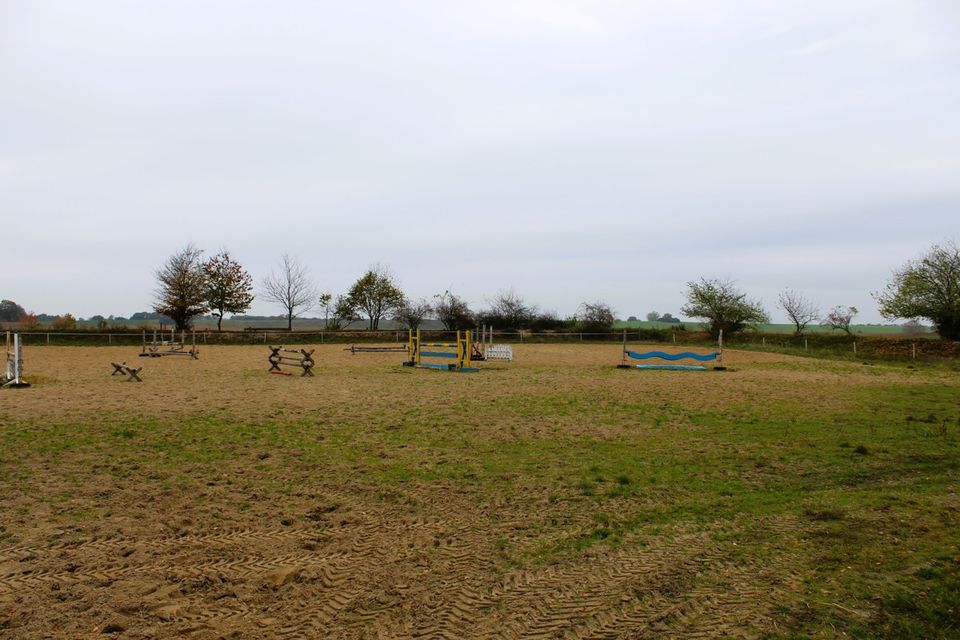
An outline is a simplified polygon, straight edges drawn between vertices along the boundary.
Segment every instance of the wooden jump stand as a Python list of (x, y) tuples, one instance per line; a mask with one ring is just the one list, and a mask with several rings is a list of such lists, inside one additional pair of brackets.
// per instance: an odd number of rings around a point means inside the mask
[(176, 341), (175, 329), (171, 329), (170, 334), (170, 340), (164, 340), (162, 330), (159, 341), (158, 339), (157, 330), (153, 330), (153, 335), (151, 343), (146, 342), (146, 331), (144, 330), (142, 334), (142, 350), (138, 357), (188, 356), (192, 359), (198, 359), (199, 352), (196, 346), (195, 331), (191, 331), (192, 340), (188, 351), (185, 339), (185, 331), (182, 331), (180, 341)]
[(723, 331), (719, 331), (718, 344), (718, 351), (708, 354), (699, 354), (691, 352), (686, 352), (671, 354), (659, 351), (653, 351), (640, 353), (626, 349), (626, 328), (623, 333), (622, 360), (616, 368), (627, 369), (655, 370), (704, 371), (709, 370), (705, 365), (665, 364), (629, 364), (627, 358), (639, 360), (658, 359), (673, 361), (692, 359), (702, 362), (717, 361), (717, 365), (712, 367), (714, 371), (722, 371), (727, 370), (723, 363)]
[(125, 362), (115, 363), (117, 362), (110, 362), (114, 369), (110, 376), (121, 374), (120, 375), (126, 374), (128, 383), (130, 381), (143, 382), (139, 375), (143, 367), (138, 367), (136, 368), (128, 366)]
[(22, 378), (23, 366), (21, 338), (19, 334), (13, 334), (7, 330), (6, 335), (5, 366), (3, 371), (0, 375), (0, 387), (5, 388), (25, 388), (31, 386), (28, 382)]
[[(456, 342), (452, 343), (425, 343), (421, 341), (421, 332), (418, 328), (415, 333), (411, 329), (409, 333), (408, 344), (409, 361), (404, 361), (402, 366), (469, 373), (479, 371), (479, 368), (471, 367), (472, 355), (471, 331), (462, 332), (457, 331)], [(422, 357), (454, 359), (455, 363), (447, 364), (422, 362)], [(422, 347), (435, 348), (453, 348), (453, 351), (425, 351)]]
[[(269, 346), (271, 353), (268, 357), (271, 366), (268, 373), (280, 375), (293, 375), (288, 371), (284, 371), (281, 366), (299, 367), (302, 370), (301, 377), (314, 376), (312, 369), (315, 365), (312, 355), (316, 349), (308, 351), (303, 349), (296, 350), (294, 349), (286, 349), (282, 346)], [(298, 354), (295, 358), (284, 354)]]

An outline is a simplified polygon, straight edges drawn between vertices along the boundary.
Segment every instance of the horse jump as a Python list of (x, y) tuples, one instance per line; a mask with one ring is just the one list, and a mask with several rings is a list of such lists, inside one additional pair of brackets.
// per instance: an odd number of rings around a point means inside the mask
[(129, 366), (124, 362), (117, 363), (115, 362), (110, 362), (114, 369), (110, 376), (121, 374), (125, 374), (128, 376), (127, 381), (133, 381), (142, 382), (142, 379), (138, 376), (143, 367), (134, 368)]
[(5, 365), (0, 381), (0, 387), (23, 388), (31, 385), (22, 378), (23, 365), (22, 354), (22, 344), (20, 335), (6, 331), (6, 338)]
[[(268, 357), (271, 366), (268, 373), (280, 375), (292, 375), (291, 372), (282, 370), (281, 366), (299, 367), (302, 370), (301, 377), (314, 376), (312, 370), (315, 365), (312, 355), (316, 349), (308, 351), (303, 349), (296, 350), (292, 349), (286, 349), (282, 346), (269, 346), (271, 353)], [(297, 356), (289, 356), (284, 354), (297, 354)]]
[(191, 332), (192, 340), (189, 351), (187, 348), (187, 344), (185, 340), (185, 331), (181, 332), (181, 336), (179, 341), (176, 340), (175, 330), (171, 329), (169, 340), (164, 340), (162, 330), (159, 341), (156, 330), (153, 331), (152, 341), (149, 344), (146, 339), (146, 331), (144, 330), (142, 334), (142, 350), (139, 357), (187, 356), (193, 359), (198, 359), (199, 352), (196, 347), (195, 331)]
[(708, 354), (699, 354), (691, 352), (672, 354), (660, 351), (638, 352), (626, 349), (626, 330), (624, 330), (622, 353), (622, 362), (616, 366), (622, 369), (661, 370), (706, 371), (708, 367), (701, 365), (667, 364), (628, 364), (627, 358), (638, 360), (657, 359), (672, 361), (691, 359), (702, 362), (718, 360), (718, 365), (714, 366), (713, 370), (718, 371), (727, 370), (723, 363), (723, 338), (721, 330), (718, 340), (718, 351)]
[(493, 344), (493, 326), (482, 325), (480, 328), (480, 340), (472, 345), (472, 359), (484, 361), (501, 360), (512, 362), (513, 358), (512, 346), (507, 344)]
[[(471, 334), (469, 330), (463, 333), (457, 330), (456, 343), (425, 343), (421, 341), (421, 332), (418, 328), (415, 333), (410, 329), (409, 334), (408, 350), (411, 360), (403, 362), (403, 366), (462, 372), (476, 372), (480, 369), (471, 366), (472, 351)], [(435, 358), (455, 359), (456, 363), (448, 364), (422, 362), (422, 357)], [(435, 348), (453, 348), (453, 351), (425, 351), (422, 347)]]

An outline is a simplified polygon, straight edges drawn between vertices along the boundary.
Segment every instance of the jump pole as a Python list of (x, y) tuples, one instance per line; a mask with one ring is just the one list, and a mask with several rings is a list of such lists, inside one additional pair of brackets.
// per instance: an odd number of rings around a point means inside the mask
[(719, 362), (719, 367), (714, 368), (720, 370), (725, 370), (726, 368), (724, 364), (723, 353), (723, 330), (720, 328), (718, 338)]

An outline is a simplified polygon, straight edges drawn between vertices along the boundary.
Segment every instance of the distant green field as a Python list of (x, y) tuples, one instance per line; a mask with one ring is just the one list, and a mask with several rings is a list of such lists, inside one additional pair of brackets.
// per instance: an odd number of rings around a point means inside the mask
[[(698, 322), (669, 323), (656, 321), (620, 321), (614, 324), (614, 329), (654, 329), (667, 330), (681, 326), (689, 330), (705, 330), (706, 326)], [(902, 326), (898, 325), (852, 325), (853, 334), (866, 335), (892, 335), (901, 336), (906, 335)], [(763, 333), (782, 334), (790, 334), (794, 332), (794, 326), (790, 324), (769, 323), (757, 325), (757, 330)], [(806, 329), (806, 333), (839, 333), (838, 331), (829, 327), (820, 325), (809, 325)], [(924, 327), (925, 332), (929, 334), (933, 333), (929, 327)]]

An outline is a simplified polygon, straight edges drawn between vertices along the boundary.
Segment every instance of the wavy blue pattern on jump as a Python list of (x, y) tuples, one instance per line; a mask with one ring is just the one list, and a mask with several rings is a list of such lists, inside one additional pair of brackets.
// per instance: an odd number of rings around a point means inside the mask
[(627, 350), (626, 353), (633, 359), (643, 360), (653, 358), (658, 358), (673, 361), (688, 358), (704, 362), (714, 360), (720, 355), (719, 352), (708, 354), (698, 354), (690, 352), (685, 352), (676, 354), (672, 354), (656, 351), (641, 353)]

